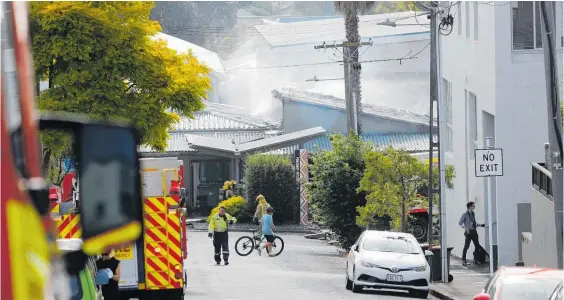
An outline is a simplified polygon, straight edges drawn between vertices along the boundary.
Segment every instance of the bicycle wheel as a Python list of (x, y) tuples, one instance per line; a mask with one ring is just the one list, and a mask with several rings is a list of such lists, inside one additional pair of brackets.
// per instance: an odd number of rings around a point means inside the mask
[[(272, 253), (275, 256), (277, 256), (282, 253), (282, 252), (284, 248), (284, 243), (283, 239), (278, 236), (277, 235), (274, 239), (272, 246)], [(267, 253), (270, 254), (272, 254), (271, 253), (267, 248)]]
[(251, 254), (255, 246), (255, 244), (253, 238), (248, 236), (242, 236), (236, 241), (235, 248), (236, 253), (241, 256), (247, 256)]

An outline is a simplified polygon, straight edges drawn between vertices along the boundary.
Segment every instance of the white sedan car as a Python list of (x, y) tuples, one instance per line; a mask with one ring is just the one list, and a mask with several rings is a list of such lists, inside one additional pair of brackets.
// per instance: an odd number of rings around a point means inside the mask
[(367, 230), (363, 232), (349, 252), (346, 269), (346, 288), (356, 293), (362, 292), (363, 287), (407, 290), (413, 296), (426, 299), (429, 293), (430, 269), (425, 256), (433, 253), (429, 251), (423, 251), (419, 244), (412, 234), (404, 233)]

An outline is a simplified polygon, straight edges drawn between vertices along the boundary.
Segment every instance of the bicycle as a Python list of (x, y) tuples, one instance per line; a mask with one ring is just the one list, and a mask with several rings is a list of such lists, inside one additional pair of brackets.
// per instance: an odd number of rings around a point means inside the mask
[[(238, 239), (235, 244), (235, 250), (238, 255), (243, 256), (247, 256), (251, 254), (253, 250), (256, 250), (260, 247), (262, 242), (266, 239), (263, 234), (257, 235), (257, 230), (253, 229), (248, 230), (252, 233), (252, 236), (243, 236)], [(276, 235), (272, 244), (272, 249), (274, 256), (278, 256), (282, 252), (284, 248), (284, 242), (282, 238)], [(255, 237), (261, 237), (257, 242)], [(270, 254), (270, 250), (266, 249), (267, 253)], [(242, 246), (242, 250), (239, 250), (239, 246)], [(277, 253), (276, 250), (280, 250)]]

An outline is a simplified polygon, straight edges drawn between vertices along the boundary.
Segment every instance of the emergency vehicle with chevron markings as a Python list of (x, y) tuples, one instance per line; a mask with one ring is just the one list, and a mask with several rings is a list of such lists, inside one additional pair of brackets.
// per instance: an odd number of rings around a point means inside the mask
[[(135, 244), (113, 250), (115, 257), (121, 261), (120, 298), (125, 299), (133, 298), (146, 299), (152, 299), (163, 296), (167, 300), (183, 299), (186, 282), (186, 274), (184, 268), (184, 260), (187, 256), (186, 227), (186, 217), (183, 209), (179, 207), (180, 201), (180, 191), (183, 187), (183, 162), (175, 157), (166, 157), (162, 158), (144, 158), (140, 159), (142, 185), (144, 225), (142, 237)], [(79, 215), (74, 213), (72, 209), (67, 213), (56, 216), (58, 239), (81, 238)], [(78, 190), (73, 197), (73, 203), (79, 206), (79, 196)]]

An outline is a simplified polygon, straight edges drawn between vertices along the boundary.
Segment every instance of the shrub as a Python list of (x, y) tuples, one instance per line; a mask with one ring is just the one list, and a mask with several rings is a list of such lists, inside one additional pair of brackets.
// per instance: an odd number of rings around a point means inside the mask
[(255, 199), (260, 194), (264, 195), (265, 199), (275, 210), (275, 218), (277, 222), (291, 222), (296, 223), (299, 219), (299, 201), (295, 171), (290, 159), (286, 156), (274, 155), (262, 155), (258, 154), (249, 157), (246, 161), (244, 172), (244, 184), (245, 194), (249, 200), (242, 218), (246, 221), (250, 221), (255, 213), (257, 203)]
[(227, 213), (237, 218), (239, 218), (240, 215), (243, 211), (246, 205), (247, 201), (241, 196), (235, 196), (220, 202), (211, 212), (207, 219), (208, 224), (211, 219), (212, 216), (219, 212), (219, 208), (222, 206), (225, 207)]
[(310, 167), (313, 179), (307, 186), (311, 204), (325, 225), (336, 234), (338, 240), (344, 249), (349, 250), (363, 230), (356, 223), (357, 207), (366, 205), (365, 194), (356, 192), (364, 173), (365, 165), (365, 153), (369, 150), (368, 145), (355, 136), (345, 137), (341, 135), (331, 135), (332, 150), (317, 153), (313, 155), (313, 163)]

